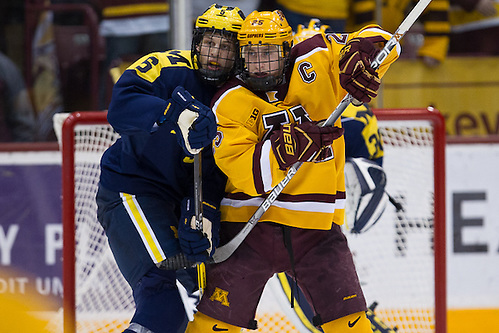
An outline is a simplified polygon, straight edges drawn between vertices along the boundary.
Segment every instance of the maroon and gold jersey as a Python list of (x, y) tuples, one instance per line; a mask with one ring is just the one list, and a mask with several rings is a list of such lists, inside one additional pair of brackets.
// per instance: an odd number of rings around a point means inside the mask
[[(280, 170), (268, 139), (272, 131), (279, 128), (280, 124), (324, 120), (332, 113), (346, 93), (340, 85), (338, 64), (340, 51), (349, 39), (359, 36), (364, 37), (382, 34), (387, 40), (392, 36), (377, 26), (369, 26), (353, 34), (319, 34), (304, 41), (292, 48), (289, 67), (285, 82), (271, 91), (254, 93), (249, 90), (241, 80), (235, 78), (225, 84), (213, 100), (213, 109), (216, 113), (219, 126), (217, 136), (214, 142), (214, 154), (216, 162), (222, 171), (228, 176), (227, 193), (221, 204), (222, 220), (230, 222), (246, 222), (253, 214), (267, 193), (285, 177), (286, 171)], [(330, 230), (332, 222), (342, 224), (344, 220), (345, 192), (344, 174), (345, 154), (345, 146), (343, 137), (334, 141), (330, 150), (330, 157), (321, 163), (305, 162), (273, 204), (262, 217), (260, 221), (268, 221), (306, 229)], [(395, 48), (378, 71), (381, 77), (388, 67), (398, 56), (400, 50)], [(340, 127), (341, 123), (339, 119), (335, 125)]]

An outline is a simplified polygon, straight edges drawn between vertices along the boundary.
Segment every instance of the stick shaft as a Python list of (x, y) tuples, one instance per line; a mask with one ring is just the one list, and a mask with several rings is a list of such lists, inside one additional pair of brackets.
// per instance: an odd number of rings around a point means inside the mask
[(196, 230), (203, 230), (202, 219), (202, 204), (203, 200), (202, 195), (202, 170), (201, 153), (199, 153), (194, 155), (194, 198), (195, 210)]

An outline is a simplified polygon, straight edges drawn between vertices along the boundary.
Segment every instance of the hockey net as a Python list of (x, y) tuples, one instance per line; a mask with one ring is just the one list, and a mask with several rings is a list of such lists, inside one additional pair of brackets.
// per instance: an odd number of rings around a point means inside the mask
[[(429, 110), (376, 110), (385, 150), (384, 165), (388, 180), (386, 191), (402, 204), (405, 210), (398, 212), (388, 204), (380, 220), (367, 232), (360, 234), (347, 234), (362, 285), (369, 305), (376, 302), (375, 315), (391, 327), (397, 326), (399, 333), (442, 333), (446, 332), (445, 265), (445, 137), (442, 117), (437, 111)], [(95, 196), (100, 173), (99, 166), (101, 154), (119, 137), (106, 121), (106, 112), (77, 112), (58, 116), (54, 121), (54, 127), (62, 145), (63, 201), (63, 281), (64, 285), (63, 308), (52, 324), (54, 331), (75, 332), (123, 332), (133, 314), (134, 306), (130, 288), (118, 270), (103, 231), (96, 218)], [(304, 315), (290, 309), (285, 286), (275, 277), (267, 286), (258, 309), (259, 332), (320, 332), (306, 320)]]

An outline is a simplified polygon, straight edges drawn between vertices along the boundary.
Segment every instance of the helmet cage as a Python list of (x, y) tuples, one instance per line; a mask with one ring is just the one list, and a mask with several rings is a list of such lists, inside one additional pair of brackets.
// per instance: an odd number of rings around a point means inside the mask
[(191, 51), (193, 61), (196, 71), (202, 80), (211, 85), (218, 86), (224, 83), (235, 71), (235, 62), (238, 57), (237, 38), (237, 34), (229, 31), (209, 28), (195, 28), (193, 35)]
[(280, 9), (274, 11), (254, 11), (247, 17), (238, 33), (238, 37), (240, 48), (240, 59), (241, 79), (253, 90), (268, 90), (272, 89), (283, 81), (286, 69), (288, 65), (291, 46), (292, 44), (292, 30)]
[(253, 90), (258, 91), (264, 91), (272, 89), (283, 82), (286, 69), (288, 65), (289, 59), (290, 46), (287, 41), (282, 44), (263, 43), (253, 44), (249, 43), (240, 47), (240, 65), (241, 71), (240, 75), (242, 80)]
[(239, 31), (244, 21), (245, 16), (238, 7), (232, 7), (213, 4), (200, 16), (196, 20), (191, 47), (191, 57), (196, 72), (201, 79), (209, 84), (216, 86), (220, 86), (234, 73), (238, 50), (237, 32)]

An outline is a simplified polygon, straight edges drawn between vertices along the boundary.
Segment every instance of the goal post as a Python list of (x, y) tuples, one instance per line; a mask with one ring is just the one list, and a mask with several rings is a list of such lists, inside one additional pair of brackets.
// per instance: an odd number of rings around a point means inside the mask
[[(103, 231), (96, 217), (97, 207), (95, 201), (100, 172), (100, 158), (106, 149), (120, 137), (107, 122), (107, 113), (100, 111), (90, 112), (75, 112), (67, 114), (59, 114), (54, 117), (54, 128), (58, 137), (62, 153), (62, 205), (63, 241), (63, 333), (90, 332), (98, 332), (100, 323), (104, 327), (109, 327), (108, 332), (121, 332), (125, 327), (126, 321), (133, 312), (133, 302), (130, 289), (111, 260), (109, 247)], [(92, 296), (103, 297), (102, 302), (89, 311), (90, 316), (100, 317), (100, 309), (104, 314), (104, 320), (94, 320), (83, 314), (82, 318), (77, 317), (78, 310), (88, 311), (89, 307), (83, 303)], [(97, 262), (102, 261), (105, 251), (105, 256), (113, 277), (100, 274), (92, 278), (92, 270)], [(84, 285), (101, 284), (103, 287), (96, 287), (93, 291), (85, 290), (88, 295), (76, 295), (84, 289)], [(105, 291), (113, 288), (118, 291), (112, 295), (98, 294), (98, 290)], [(120, 298), (115, 298), (116, 294), (128, 300), (123, 304), (110, 304), (114, 302), (119, 302)], [(55, 321), (61, 322), (60, 316)], [(116, 281), (120, 281), (115, 285), (111, 285)], [(98, 277), (105, 277), (102, 281)]]
[[(387, 191), (408, 209), (399, 215), (388, 204), (380, 220), (368, 231), (357, 236), (347, 235), (367, 300), (380, 303), (374, 312), (390, 326), (398, 326), (398, 333), (446, 333), (446, 264), (445, 225), (445, 133), (443, 117), (437, 110), (429, 109), (375, 110), (385, 148), (384, 166), (387, 174)], [(118, 270), (103, 231), (97, 220), (95, 199), (100, 173), (100, 159), (104, 151), (119, 137), (107, 122), (105, 111), (92, 112), (77, 112), (60, 115), (54, 126), (62, 147), (63, 286), (63, 310), (54, 321), (65, 333), (122, 332), (135, 311), (130, 288)], [(257, 332), (266, 332), (267, 322), (275, 326), (277, 316), (267, 313), (266, 304), (260, 304), (257, 316), (260, 328)], [(279, 331), (293, 333), (311, 332), (294, 322), (288, 310), (289, 304), (278, 303), (290, 327)], [(388, 281), (394, 284), (386, 290), (384, 284)], [(274, 311), (278, 309), (268, 304)]]

